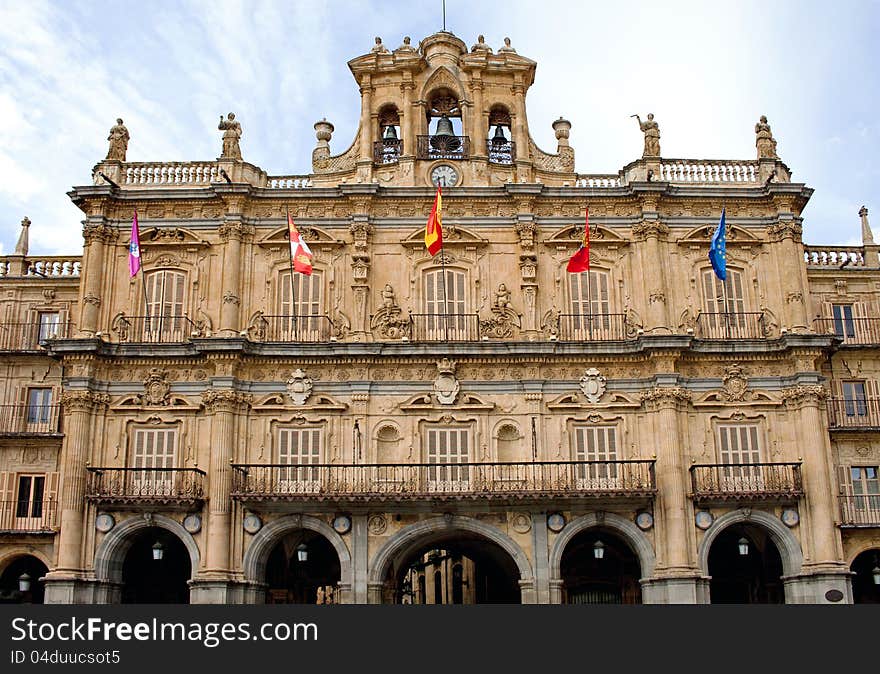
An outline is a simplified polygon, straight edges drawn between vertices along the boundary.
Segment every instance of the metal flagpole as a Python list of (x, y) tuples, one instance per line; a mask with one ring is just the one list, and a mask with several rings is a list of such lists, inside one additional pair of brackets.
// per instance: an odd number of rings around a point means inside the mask
[(445, 0), (442, 0), (443, 25), (443, 30), (445, 33), (446, 29), (446, 11)]
[(448, 327), (448, 322), (449, 318), (448, 305), (447, 282), (445, 260), (442, 239), (441, 240), (440, 256), (442, 275), (443, 302), (444, 304), (444, 337), (446, 342), (449, 342)]
[(290, 225), (291, 221), (289, 210), (289, 205), (286, 205), (287, 223), (289, 246), (290, 285), (291, 299), (290, 309), (291, 317), (291, 323), (294, 335), (296, 338), (297, 328), (296, 303), (295, 291), (294, 272), (295, 274), (293, 259), (294, 250), (292, 246), (292, 242), (291, 238), (292, 234)]

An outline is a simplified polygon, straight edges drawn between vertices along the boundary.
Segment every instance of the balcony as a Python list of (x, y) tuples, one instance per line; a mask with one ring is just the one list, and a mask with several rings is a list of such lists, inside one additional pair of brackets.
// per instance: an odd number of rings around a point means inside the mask
[(61, 322), (54, 324), (40, 324), (36, 322), (29, 323), (6, 323), (0, 324), (0, 351), (40, 351), (40, 342), (49, 339), (66, 339), (70, 333), (70, 322)]
[(15, 534), (26, 533), (30, 534), (39, 533), (55, 533), (57, 502), (53, 500), (43, 501), (0, 501), (0, 533), (8, 533)]
[(487, 153), (489, 162), (492, 163), (506, 165), (512, 165), (516, 157), (516, 153), (515, 142), (511, 140), (501, 140), (491, 139), (487, 141)]
[(269, 342), (322, 342), (335, 341), (333, 334), (333, 321), (326, 315), (311, 314), (313, 315), (261, 315), (256, 321), (253, 336), (254, 341)]
[(328, 501), (386, 500), (391, 501), (512, 499), (562, 497), (651, 498), (656, 491), (653, 460), (639, 461), (575, 462), (372, 464), (356, 465), (328, 464), (297, 465), (281, 464), (234, 464), (232, 496), (237, 499), (251, 501), (307, 500)]
[(880, 319), (876, 318), (819, 318), (814, 321), (816, 333), (836, 336), (842, 340), (843, 345), (880, 345)]
[(205, 472), (199, 469), (189, 468), (120, 468), (88, 467), (87, 499), (96, 503), (111, 504), (122, 504), (143, 503), (155, 505), (199, 504), (204, 498), (204, 484)]
[(588, 315), (572, 314), (560, 314), (558, 325), (558, 340), (565, 341), (591, 342), (596, 341), (617, 341), (635, 337), (635, 331), (629, 329), (624, 313), (618, 314), (592, 314)]
[(827, 404), (829, 419), (829, 427), (833, 429), (863, 429), (880, 428), (880, 399), (870, 398), (828, 398)]
[(59, 404), (38, 405), (22, 404), (15, 404), (11, 405), (0, 405), (0, 435), (52, 435), (60, 433), (60, 414), (61, 410)]
[(402, 141), (398, 139), (385, 139), (374, 142), (373, 149), (373, 160), (375, 164), (388, 164), (397, 163), (402, 153)]
[(127, 316), (122, 314), (115, 319), (112, 331), (117, 334), (118, 343), (182, 343), (201, 335), (199, 328), (186, 315)]
[(431, 160), (443, 159), (452, 160), (463, 160), (469, 158), (469, 136), (457, 136), (441, 134), (432, 136), (424, 135), (417, 136), (417, 158)]
[(764, 339), (768, 336), (763, 312), (722, 312), (718, 313), (702, 313), (696, 318), (695, 335), (696, 339), (716, 340)]
[(839, 497), (840, 503), (841, 527), (880, 527), (880, 495), (850, 495)]
[(410, 314), (412, 340), (417, 341), (478, 341), (480, 337), (480, 327), (478, 314), (444, 314), (432, 313), (430, 314)]
[(746, 463), (742, 464), (697, 464), (690, 467), (693, 498), (698, 501), (776, 500), (795, 500), (804, 494), (801, 474), (800, 463)]

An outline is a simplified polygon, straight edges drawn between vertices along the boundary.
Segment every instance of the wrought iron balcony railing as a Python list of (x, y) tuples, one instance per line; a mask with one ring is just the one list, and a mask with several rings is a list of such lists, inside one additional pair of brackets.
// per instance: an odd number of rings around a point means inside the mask
[(699, 339), (724, 340), (729, 339), (761, 339), (767, 337), (767, 330), (763, 312), (721, 312), (717, 313), (702, 313), (697, 317), (696, 324), (695, 337)]
[(193, 468), (128, 468), (88, 467), (89, 472), (86, 495), (89, 500), (104, 503), (122, 503), (135, 502), (168, 503), (197, 502), (204, 498), (204, 485), (205, 471)]
[(592, 314), (588, 315), (574, 314), (563, 314), (559, 315), (558, 332), (558, 339), (565, 341), (609, 341), (622, 340), (635, 337), (635, 331), (629, 330), (625, 314), (621, 313), (613, 314)]
[(487, 142), (487, 152), (489, 163), (504, 164), (509, 165), (513, 163), (516, 158), (516, 153), (515, 142), (511, 140), (498, 141), (490, 138)]
[(407, 500), (449, 498), (469, 499), (548, 496), (649, 497), (656, 492), (653, 460), (636, 461), (576, 462), (370, 464), (357, 465), (327, 464), (294, 465), (286, 464), (234, 464), (232, 496), (244, 500), (327, 499), (374, 499)]
[(417, 139), (417, 159), (444, 159), (455, 160), (468, 159), (470, 155), (469, 148), (469, 136), (439, 135), (419, 135)]
[(373, 161), (377, 164), (382, 164), (397, 163), (402, 153), (402, 140), (398, 139), (384, 139), (374, 142), (373, 150)]
[(880, 427), (880, 399), (872, 398), (845, 398), (836, 397), (827, 399), (827, 405), (829, 417), (829, 427), (834, 428), (867, 428)]
[(880, 494), (876, 495), (849, 495), (840, 497), (841, 526), (860, 527), (880, 527)]
[(39, 405), (25, 404), (14, 404), (12, 405), (0, 405), (0, 435), (24, 435), (28, 434), (43, 435), (52, 435), (60, 432), (60, 404)]
[(843, 340), (843, 345), (880, 345), (880, 318), (819, 318), (814, 321), (816, 332), (820, 334), (833, 335)]
[(21, 533), (37, 533), (53, 531), (56, 524), (57, 501), (50, 499), (40, 501), (0, 501), (0, 532)]
[(199, 328), (186, 315), (169, 315), (133, 316), (119, 315), (114, 322), (113, 331), (120, 343), (182, 343), (201, 335)]
[(479, 314), (433, 314), (410, 314), (412, 340), (417, 341), (479, 341), (480, 335)]
[(747, 463), (745, 464), (697, 464), (690, 467), (693, 495), (697, 500), (712, 499), (727, 500), (746, 499), (797, 498), (804, 494), (800, 467), (800, 463)]
[(41, 324), (37, 322), (23, 323), (6, 323), (0, 324), (0, 351), (18, 351), (22, 350), (33, 351), (40, 349), (40, 342), (49, 339), (65, 339), (70, 333), (70, 322), (66, 321), (53, 324)]
[(277, 342), (324, 342), (331, 341), (333, 334), (333, 323), (329, 316), (314, 314), (312, 315), (263, 315), (258, 318), (253, 336), (256, 341)]

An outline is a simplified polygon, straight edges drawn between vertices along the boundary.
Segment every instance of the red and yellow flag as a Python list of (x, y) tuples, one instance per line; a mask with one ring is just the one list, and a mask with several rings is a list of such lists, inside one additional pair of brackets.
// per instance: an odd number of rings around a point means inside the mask
[(568, 262), (567, 271), (571, 273), (589, 272), (590, 267), (589, 244), (589, 231), (588, 208), (585, 208), (585, 227), (583, 240), (581, 246)]
[(425, 238), (425, 244), (429, 253), (433, 256), (442, 249), (442, 232), (441, 215), (442, 197), (441, 188), (438, 186), (433, 206), (426, 225)]
[(288, 210), (287, 214), (288, 224), (288, 230), (291, 260), (294, 271), (309, 275), (312, 273), (312, 253), (298, 231)]

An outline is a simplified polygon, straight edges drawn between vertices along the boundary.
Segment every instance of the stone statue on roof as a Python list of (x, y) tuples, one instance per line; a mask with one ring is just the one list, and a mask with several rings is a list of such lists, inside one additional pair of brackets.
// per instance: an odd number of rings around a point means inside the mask
[(393, 51), (398, 52), (414, 52), (417, 50), (411, 46), (411, 40), (410, 36), (405, 36), (403, 39), (403, 43), (396, 49)]
[(479, 35), (476, 43), (471, 48), (471, 53), (478, 52), (484, 52), (490, 54), (492, 53), (492, 49), (485, 43), (485, 39), (483, 35)]
[(499, 53), (505, 52), (516, 53), (515, 49), (511, 47), (511, 39), (508, 37), (504, 37), (504, 44), (505, 46), (498, 49)]
[(126, 159), (127, 146), (130, 139), (130, 135), (121, 118), (117, 118), (116, 123), (111, 129), (108, 138), (110, 143), (106, 160), (125, 161)]
[(659, 125), (655, 122), (653, 113), (649, 113), (645, 122), (642, 122), (638, 115), (631, 115), (637, 119), (640, 126), (640, 130), (644, 132), (644, 144), (643, 157), (660, 157), (660, 147), (659, 140), (660, 136), (659, 129)]
[(755, 126), (757, 155), (759, 159), (765, 158), (776, 159), (778, 158), (776, 151), (776, 142), (772, 135), (770, 125), (768, 124), (766, 116), (762, 115), (759, 121)]
[(375, 46), (371, 49), (371, 53), (388, 53), (388, 49), (383, 45), (381, 37), (376, 36), (375, 39)]
[(242, 132), (241, 126), (239, 122), (235, 120), (235, 114), (230, 112), (225, 121), (222, 115), (217, 129), (223, 130), (221, 159), (242, 159), (239, 142)]

